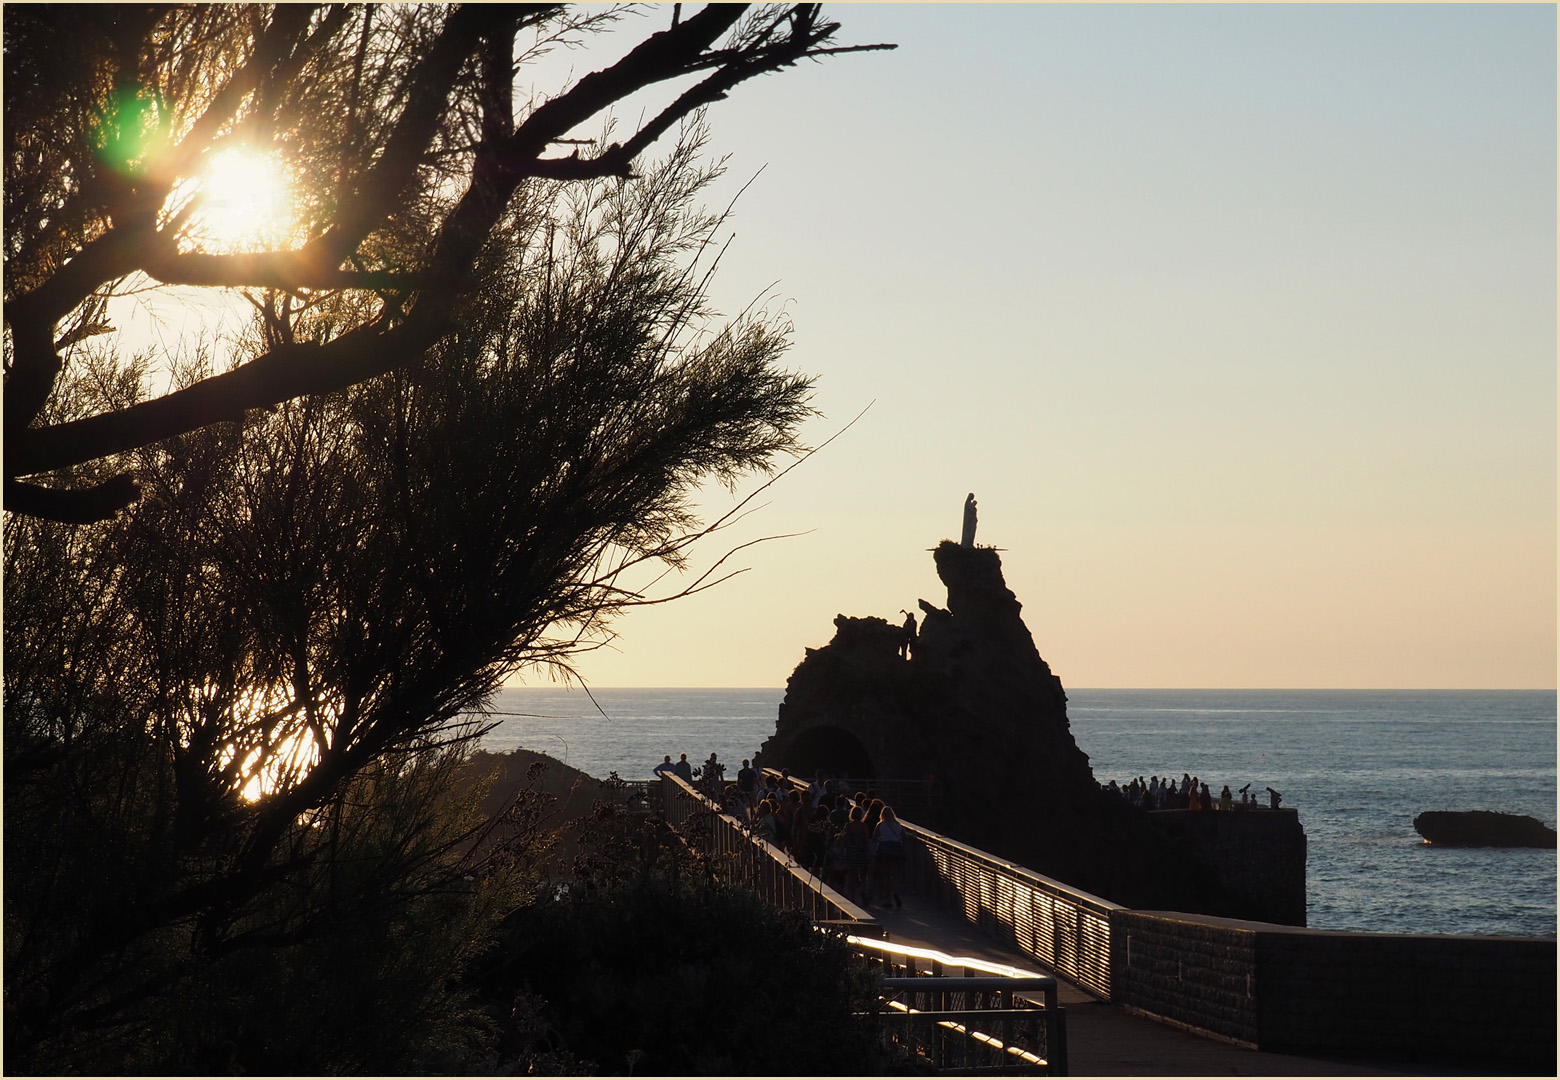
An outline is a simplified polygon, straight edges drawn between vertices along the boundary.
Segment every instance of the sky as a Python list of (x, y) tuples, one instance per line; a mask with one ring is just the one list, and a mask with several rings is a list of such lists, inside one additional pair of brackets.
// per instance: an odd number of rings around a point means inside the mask
[[(979, 543), (996, 546), (1040, 653), (1071, 687), (1554, 688), (1556, 681), (1556, 17), (1554, 6), (827, 5), (845, 43), (897, 42), (897, 51), (834, 57), (748, 83), (711, 110), (712, 152), (729, 155), (725, 194), (747, 182), (713, 296), (730, 313), (756, 299), (795, 324), (790, 365), (819, 377), (812, 445), (861, 420), (763, 494), (761, 511), (705, 545), (705, 567), (736, 542), (798, 532), (739, 553), (744, 573), (710, 592), (622, 617), (614, 644), (580, 661), (593, 686), (781, 686), (807, 649), (828, 643), (836, 613), (900, 620), (919, 598), (946, 603), (928, 549), (959, 534), (965, 494), (979, 499)], [(703, 503), (717, 514), (734, 501), (718, 488)]]
[[(690, 575), (659, 584), (673, 591), (742, 543), (784, 534), (732, 556), (740, 575), (696, 596), (624, 614), (612, 644), (578, 659), (585, 681), (599, 687), (781, 687), (806, 650), (828, 643), (836, 614), (900, 619), (920, 599), (946, 605), (929, 550), (960, 532), (965, 494), (979, 499), (978, 543), (997, 547), (1038, 649), (1065, 686), (1083, 688), (1552, 688), (1556, 687), (1557, 445), (1556, 8), (1552, 5), (862, 5), (824, 6), (843, 44), (897, 43), (896, 51), (836, 56), (745, 83), (709, 111), (710, 153), (728, 162), (708, 201), (717, 210), (739, 193), (712, 298), (729, 315), (754, 304), (794, 325), (788, 364), (818, 378), (807, 443), (823, 447), (756, 498), (757, 512), (704, 542)], [(671, 17), (653, 5), (593, 49), (556, 53), (519, 82), (544, 93), (612, 60)], [(248, 309), (226, 302), (158, 320), (130, 314), (131, 332), (173, 343), (199, 325), (242, 322)], [(703, 491), (700, 506), (716, 517), (757, 488)], [(619, 109), (620, 130), (653, 100)]]

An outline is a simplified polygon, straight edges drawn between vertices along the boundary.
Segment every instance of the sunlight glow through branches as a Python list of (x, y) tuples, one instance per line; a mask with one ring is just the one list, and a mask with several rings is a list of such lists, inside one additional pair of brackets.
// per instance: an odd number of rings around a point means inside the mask
[(205, 201), (191, 224), (191, 236), (212, 252), (231, 252), (288, 246), (295, 223), (291, 187), (279, 155), (235, 146), (213, 155), (196, 183), (199, 196)]

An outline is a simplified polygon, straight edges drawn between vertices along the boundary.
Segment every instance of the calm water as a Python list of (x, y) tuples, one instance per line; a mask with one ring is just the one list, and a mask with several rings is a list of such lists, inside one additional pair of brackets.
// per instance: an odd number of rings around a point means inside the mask
[[(1556, 696), (1553, 692), (1271, 691), (1069, 690), (1071, 731), (1102, 782), (1135, 776), (1196, 774), (1216, 792), (1221, 785), (1276, 788), (1299, 813), (1308, 838), (1308, 925), (1317, 928), (1400, 932), (1547, 935), (1556, 933), (1556, 852), (1519, 849), (1439, 849), (1423, 844), (1411, 825), (1415, 813), (1438, 809), (1485, 809), (1532, 815), (1552, 827), (1556, 824)], [(696, 766), (713, 750), (733, 769), (742, 757), (752, 757), (773, 729), (782, 690), (596, 690), (592, 699), (579, 689), (527, 688), (502, 692), (495, 703), (502, 724), (484, 739), (488, 749), (528, 748), (545, 752), (593, 775), (645, 778), (664, 753), (686, 753)]]

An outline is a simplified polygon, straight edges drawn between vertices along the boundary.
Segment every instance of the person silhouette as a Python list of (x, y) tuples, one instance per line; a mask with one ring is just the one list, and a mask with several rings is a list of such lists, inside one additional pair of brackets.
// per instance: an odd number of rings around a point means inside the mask
[(902, 627), (902, 635), (899, 652), (902, 658), (909, 659), (913, 650), (917, 629), (917, 623), (914, 615), (904, 609), (900, 609), (906, 617)]

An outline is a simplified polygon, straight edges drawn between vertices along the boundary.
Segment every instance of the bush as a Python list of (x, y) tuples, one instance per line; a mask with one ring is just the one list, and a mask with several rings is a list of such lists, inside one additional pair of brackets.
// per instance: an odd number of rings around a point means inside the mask
[(647, 870), (606, 890), (562, 890), (512, 915), (500, 934), (500, 944), (475, 968), (473, 981), (497, 1014), (509, 1013), (498, 1047), (499, 1059), (513, 1061), (541, 1055), (547, 1063), (590, 1068), (609, 1075), (867, 1075), (883, 1073), (886, 1064), (877, 1047), (874, 979), (842, 939), (817, 932), (800, 913), (777, 911), (747, 893), (689, 875)]

